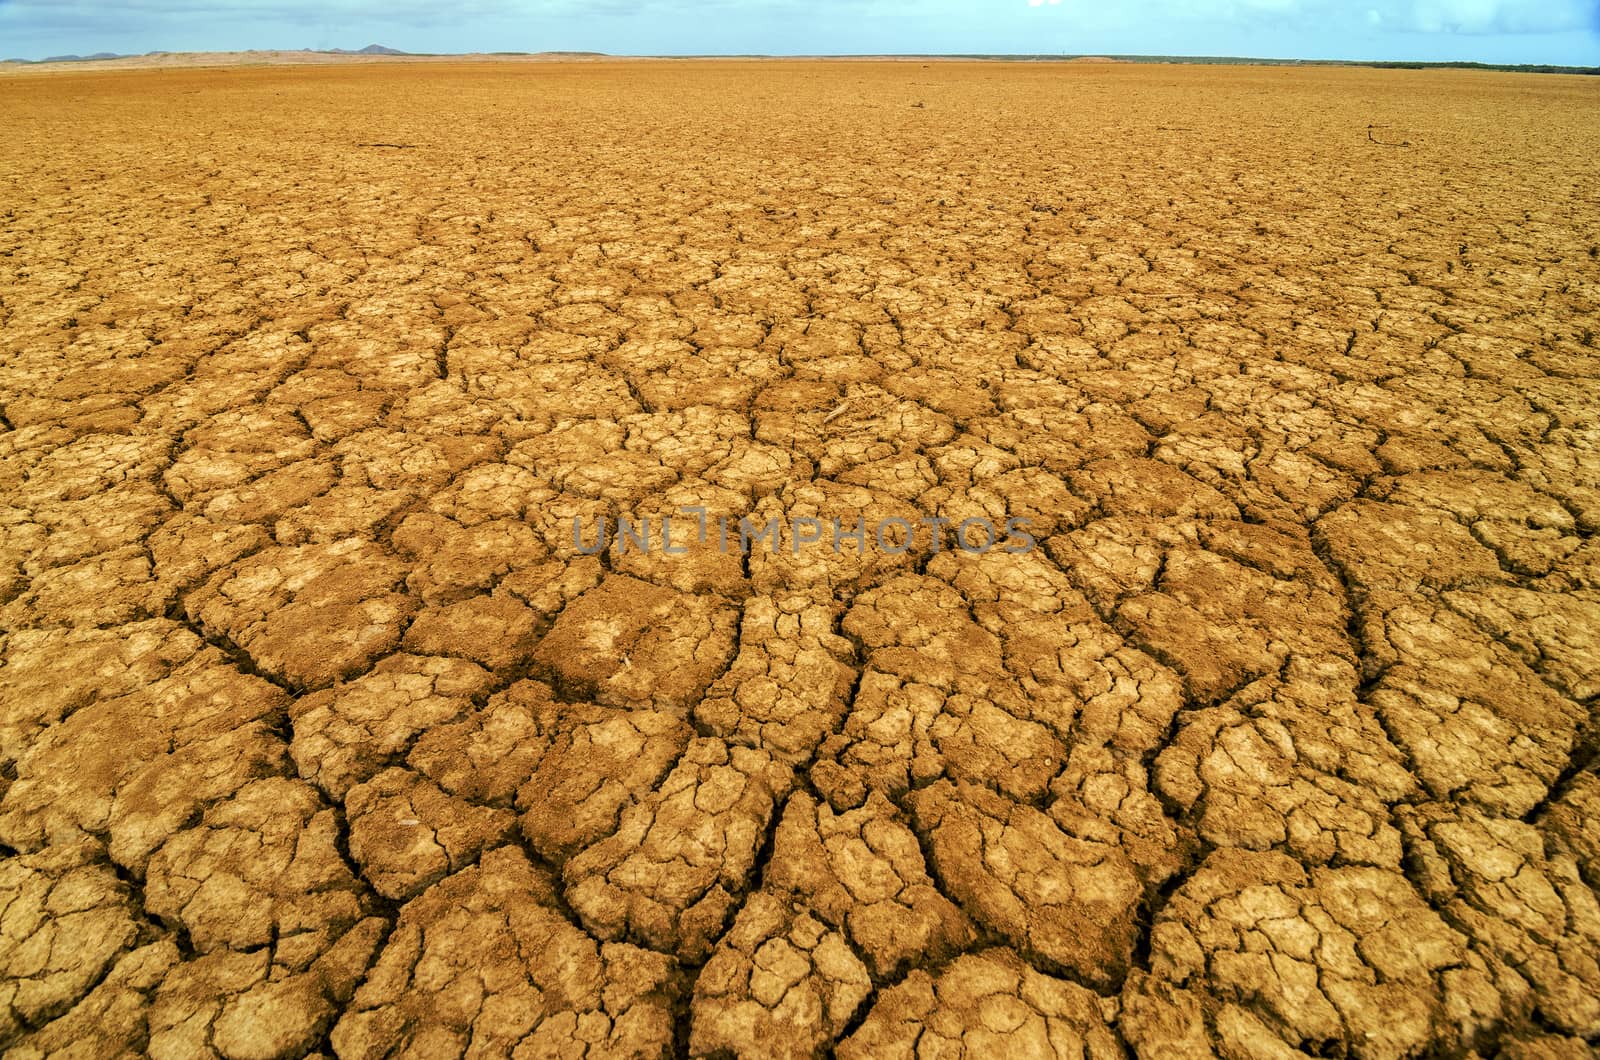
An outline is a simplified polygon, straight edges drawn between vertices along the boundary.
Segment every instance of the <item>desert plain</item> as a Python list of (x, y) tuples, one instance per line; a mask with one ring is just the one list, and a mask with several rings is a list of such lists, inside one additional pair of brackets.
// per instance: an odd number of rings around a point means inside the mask
[[(1019, 63), (721, 62), (408, 64), (10, 73), (0, 78), (0, 1039), (4, 1057), (1223, 1056), (1592, 1056), (1600, 1036), (1600, 732), (1600, 79), (1473, 72)], [(593, 545), (595, 527), (696, 509), (779, 527), (777, 540)], [(1031, 548), (955, 548), (958, 525), (1026, 519)], [(869, 528), (893, 517), (916, 529), (908, 549), (878, 548)]]

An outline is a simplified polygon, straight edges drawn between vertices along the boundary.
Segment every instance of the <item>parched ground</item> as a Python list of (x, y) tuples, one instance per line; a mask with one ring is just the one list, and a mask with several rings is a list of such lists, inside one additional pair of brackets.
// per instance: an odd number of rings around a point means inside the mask
[[(793, 1056), (1436, 1055), (1587, 1056), (1600, 1040), (1600, 778), (1595, 769), (1600, 663), (1600, 81), (1469, 73), (905, 62), (396, 66), (9, 76), (0, 88), (0, 1048), (6, 1056)], [(737, 517), (1029, 519), (1036, 549), (966, 554), (925, 530), (906, 554), (802, 549), (581, 554), (572, 520), (669, 514), (683, 504)]]

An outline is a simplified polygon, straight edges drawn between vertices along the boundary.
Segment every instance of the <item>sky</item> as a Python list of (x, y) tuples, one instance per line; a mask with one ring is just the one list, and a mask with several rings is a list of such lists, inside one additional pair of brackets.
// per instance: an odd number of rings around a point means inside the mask
[(49, 55), (118, 52), (318, 48), (358, 48), (374, 42), (413, 52), (586, 50), (622, 54), (882, 54), (997, 53), (1218, 55), (1317, 59), (1470, 61), (1600, 66), (1600, 0), (1041, 0), (462, 0), (450, 4), (415, 0), (123, 0), (112, 4), (69, 0), (0, 0), (0, 57), (39, 58)]

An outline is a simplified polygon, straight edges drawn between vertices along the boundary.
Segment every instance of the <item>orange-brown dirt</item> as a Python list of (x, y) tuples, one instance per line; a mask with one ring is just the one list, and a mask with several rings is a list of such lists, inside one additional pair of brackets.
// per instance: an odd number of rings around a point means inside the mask
[[(1600, 664), (1600, 81), (1481, 73), (1080, 65), (724, 63), (410, 65), (23, 76), (0, 79), (0, 336), (0, 1046), (7, 1056), (796, 1056), (1587, 1055), (1600, 1039), (1600, 777), (1594, 772)], [(925, 535), (906, 554), (793, 549), (581, 554), (573, 517), (667, 515), (682, 504), (737, 516), (1028, 518), (1037, 549), (968, 553)]]

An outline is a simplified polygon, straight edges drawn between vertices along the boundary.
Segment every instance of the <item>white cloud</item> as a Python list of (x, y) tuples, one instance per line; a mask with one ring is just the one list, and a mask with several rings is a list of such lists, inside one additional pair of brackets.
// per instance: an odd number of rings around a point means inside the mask
[(1025, 0), (1030, 8), (1064, 8), (1076, 19), (1098, 26), (1138, 24), (1142, 22), (1171, 22), (1243, 24), (1266, 22), (1295, 25), (1306, 29), (1380, 27), (1390, 31), (1450, 34), (1523, 34), (1568, 32), (1599, 28), (1594, 0), (1378, 0), (1365, 5), (1353, 5), (1341, 0), (1145, 0), (1112, 5), (1096, 0)]

